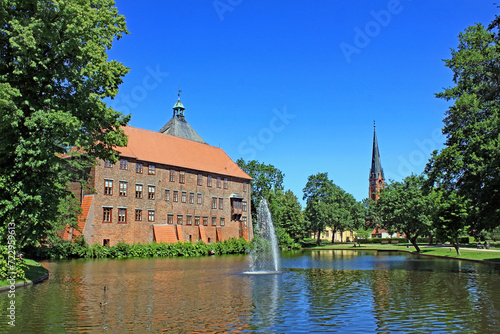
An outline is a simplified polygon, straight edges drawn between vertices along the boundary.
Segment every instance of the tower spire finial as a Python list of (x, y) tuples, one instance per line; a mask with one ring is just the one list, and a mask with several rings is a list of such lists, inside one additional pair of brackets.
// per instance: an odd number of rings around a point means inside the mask
[(180, 85), (179, 83), (178, 96), (178, 100), (176, 104), (174, 105), (173, 110), (173, 114), (174, 116), (178, 115), (180, 116), (184, 116), (184, 111), (185, 109), (180, 100), (180, 93), (183, 91), (180, 89)]

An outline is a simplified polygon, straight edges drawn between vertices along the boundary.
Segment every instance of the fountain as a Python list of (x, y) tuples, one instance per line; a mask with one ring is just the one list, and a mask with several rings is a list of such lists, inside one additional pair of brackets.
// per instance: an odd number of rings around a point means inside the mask
[(257, 223), (254, 232), (254, 243), (255, 247), (250, 254), (250, 271), (245, 272), (245, 274), (252, 274), (256, 275), (261, 274), (276, 274), (280, 273), (279, 252), (278, 244), (276, 235), (270, 211), (266, 200), (262, 198), (257, 208)]

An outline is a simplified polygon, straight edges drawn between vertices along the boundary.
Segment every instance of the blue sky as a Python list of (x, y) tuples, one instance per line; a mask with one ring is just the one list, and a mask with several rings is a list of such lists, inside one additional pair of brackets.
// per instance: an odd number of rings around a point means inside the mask
[(309, 175), (327, 171), (332, 181), (359, 200), (368, 197), (368, 176), (371, 160), (373, 125), (375, 119), (382, 164), (386, 178), (398, 181), (412, 173), (421, 174), (432, 150), (443, 147), (442, 120), (449, 102), (434, 98), (435, 94), (452, 85), (452, 74), (442, 60), (450, 58), (450, 49), (458, 46), (458, 34), (468, 26), (477, 23), (488, 24), (499, 11), (491, 1), (475, 0), (466, 1), (394, 0), (389, 1), (277, 0), (273, 1), (243, 0), (151, 0), (140, 3), (130, 0), (117, 0), (118, 11), (125, 16), (130, 34), (115, 42), (108, 55), (131, 68), (111, 105), (120, 112), (132, 115), (131, 126), (157, 131), (171, 118), (179, 84), (187, 120), (205, 141), (224, 150), (235, 161), (240, 158), (271, 164), (285, 173), (284, 187), (293, 191), (302, 202), (302, 191)]

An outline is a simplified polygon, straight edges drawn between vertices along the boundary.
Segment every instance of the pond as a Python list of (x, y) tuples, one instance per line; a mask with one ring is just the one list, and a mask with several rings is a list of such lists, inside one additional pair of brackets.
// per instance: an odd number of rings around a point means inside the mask
[(7, 326), (7, 309), (9, 301), (6, 293), (0, 294), (0, 333), (191, 333), (375, 333), (416, 332), (431, 333), (498, 333), (500, 328), (500, 271), (491, 266), (470, 262), (413, 256), (405, 253), (345, 250), (341, 251), (302, 251), (283, 253), (281, 261), (284, 273), (277, 275), (243, 275), (249, 268), (248, 256), (109, 260), (80, 260), (49, 262), (43, 264), (52, 272), (48, 281), (29, 288), (16, 289), (16, 312), (15, 327)]

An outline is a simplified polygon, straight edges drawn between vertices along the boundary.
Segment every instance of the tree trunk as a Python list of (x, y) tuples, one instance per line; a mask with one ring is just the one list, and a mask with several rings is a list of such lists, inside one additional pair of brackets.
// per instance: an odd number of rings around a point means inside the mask
[(420, 248), (418, 247), (417, 240), (417, 236), (412, 236), (414, 237), (409, 238), (410, 241), (415, 248), (417, 253), (420, 253)]
[(453, 245), (457, 253), (457, 256), (460, 256), (460, 252), (459, 247), (458, 238), (459, 237), (455, 238), (455, 243), (454, 241)]
[(318, 232), (317, 241), (317, 245), (320, 246), (321, 244), (321, 231), (319, 230), (318, 230), (317, 234)]
[(337, 231), (332, 229), (332, 240), (331, 241), (333, 245), (335, 237), (336, 232)]
[(429, 244), (432, 245), (433, 245), (433, 236), (434, 238), (433, 234), (430, 234), (429, 239)]

